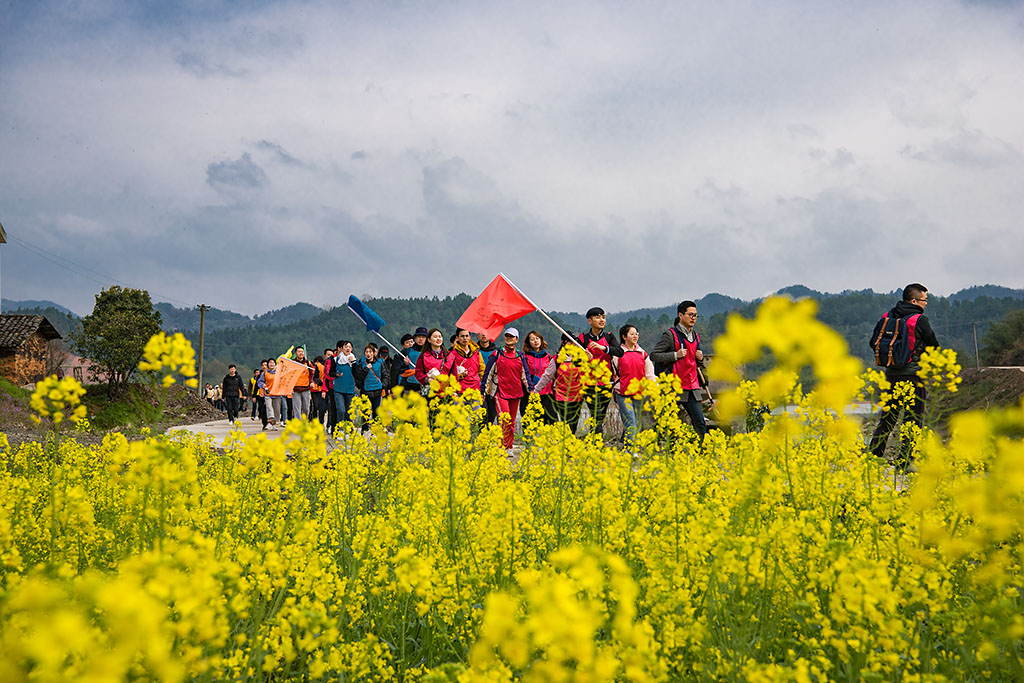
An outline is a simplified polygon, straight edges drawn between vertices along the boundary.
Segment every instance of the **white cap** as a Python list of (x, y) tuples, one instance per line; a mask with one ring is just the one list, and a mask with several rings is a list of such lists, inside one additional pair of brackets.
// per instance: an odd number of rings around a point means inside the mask
[(517, 338), (519, 337), (519, 333), (517, 329), (513, 327), (512, 327), (505, 329), (504, 335), (508, 335), (513, 336)]

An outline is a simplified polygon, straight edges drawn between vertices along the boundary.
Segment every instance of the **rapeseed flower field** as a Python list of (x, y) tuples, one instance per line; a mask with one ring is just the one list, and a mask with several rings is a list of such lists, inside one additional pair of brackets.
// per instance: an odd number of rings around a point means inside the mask
[[(234, 434), (220, 451), (204, 438), (175, 434), (131, 442), (113, 433), (96, 446), (84, 446), (55, 429), (50, 439), (12, 448), (0, 434), (0, 681), (236, 680), (439, 681), (1023, 681), (1024, 409), (955, 415), (944, 440), (926, 426), (917, 436), (918, 473), (905, 477), (864, 454), (863, 426), (843, 413), (853, 399), (901, 400), (875, 371), (865, 373), (836, 334), (816, 320), (813, 303), (769, 300), (753, 320), (733, 319), (715, 347), (714, 373), (738, 385), (719, 400), (723, 419), (738, 418), (752, 406), (794, 404), (796, 411), (766, 418), (760, 431), (709, 434), (702, 447), (678, 415), (672, 381), (641, 382), (652, 415), (630, 452), (605, 446), (597, 434), (579, 440), (559, 425), (542, 425), (532, 404), (517, 459), (508, 459), (497, 427), (478, 428), (479, 399), (435, 382), (435, 403), (407, 395), (385, 400), (368, 436), (343, 423), (330, 450), (319, 427), (294, 419), (278, 440)], [(191, 372), (188, 351), (161, 339), (144, 362), (164, 386)], [(39, 398), (40, 415), (77, 417), (77, 388), (48, 384)], [(929, 355), (927, 375), (938, 390), (956, 390), (956, 358), (944, 352)], [(741, 366), (769, 353), (776, 359), (772, 370), (742, 383)], [(797, 378), (809, 368), (816, 380), (806, 393)]]

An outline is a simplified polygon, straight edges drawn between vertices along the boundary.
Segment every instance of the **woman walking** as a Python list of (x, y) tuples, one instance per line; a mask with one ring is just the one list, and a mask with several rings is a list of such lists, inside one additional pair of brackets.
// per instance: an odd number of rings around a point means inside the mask
[[(567, 424), (572, 432), (576, 431), (581, 412), (584, 393), (583, 374), (580, 364), (586, 359), (576, 360), (568, 347), (576, 346), (571, 338), (563, 334), (561, 341), (561, 346), (557, 356), (548, 366), (534, 387), (534, 391), (541, 392), (549, 386), (553, 387), (554, 409), (556, 419)], [(582, 355), (584, 351), (578, 351)]]
[(415, 376), (421, 387), (424, 395), (428, 395), (430, 381), (442, 374), (442, 368), (446, 359), (446, 353), (443, 342), (445, 338), (439, 329), (433, 328), (427, 334), (427, 340), (422, 352), (417, 359), (415, 369)]
[[(384, 385), (383, 378), (386, 374), (384, 370), (384, 361), (377, 356), (378, 348), (376, 344), (370, 342), (364, 349), (364, 357), (352, 366), (356, 382), (362, 394), (366, 396), (371, 405), (371, 420), (375, 419), (381, 402)], [(367, 431), (369, 427), (369, 421), (363, 423), (363, 431)]]
[(277, 431), (276, 420), (281, 414), (281, 394), (275, 394), (274, 383), (276, 376), (276, 360), (272, 358), (267, 360), (267, 369), (261, 376), (259, 383), (260, 388), (264, 394), (268, 422), (269, 426), (265, 425), (263, 430)]
[(620, 328), (619, 334), (623, 352), (622, 356), (613, 358), (612, 363), (617, 375), (613, 390), (614, 396), (623, 424), (623, 443), (626, 448), (631, 448), (638, 429), (638, 423), (642, 413), (643, 401), (637, 396), (637, 392), (629, 392), (630, 385), (633, 380), (655, 379), (654, 366), (649, 356), (639, 345), (639, 332), (635, 326), (627, 324)]
[(356, 362), (356, 358), (352, 352), (352, 343), (347, 340), (338, 340), (337, 345), (337, 350), (332, 360), (331, 369), (333, 384), (333, 397), (336, 407), (337, 422), (350, 421), (349, 410), (356, 389), (354, 376), (352, 370), (352, 364)]
[[(532, 392), (553, 359), (547, 351), (547, 344), (540, 332), (532, 331), (527, 334), (524, 344), (524, 356), (526, 365), (528, 385)], [(555, 408), (553, 394), (553, 388), (550, 383), (544, 389), (537, 392), (540, 396), (544, 412), (543, 419), (548, 424), (553, 424), (556, 420)]]
[(487, 395), (494, 396), (503, 433), (503, 445), (511, 456), (514, 442), (515, 423), (519, 405), (525, 394), (524, 388), (527, 384), (527, 372), (523, 355), (515, 349), (519, 339), (518, 329), (514, 328), (507, 328), (504, 335), (504, 347), (496, 352), (487, 366), (482, 384)]

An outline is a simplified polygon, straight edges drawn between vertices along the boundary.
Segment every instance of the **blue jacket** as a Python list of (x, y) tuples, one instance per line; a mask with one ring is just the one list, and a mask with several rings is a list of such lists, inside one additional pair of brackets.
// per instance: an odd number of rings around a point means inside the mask
[(378, 358), (372, 363), (367, 363), (365, 356), (359, 360), (357, 367), (352, 369), (360, 376), (363, 392), (379, 391), (384, 388), (383, 381), (384, 365), (382, 360)]
[(338, 363), (336, 360), (331, 363), (331, 375), (334, 379), (333, 386), (334, 393), (351, 394), (355, 394), (355, 380), (353, 374), (351, 365), (347, 363)]

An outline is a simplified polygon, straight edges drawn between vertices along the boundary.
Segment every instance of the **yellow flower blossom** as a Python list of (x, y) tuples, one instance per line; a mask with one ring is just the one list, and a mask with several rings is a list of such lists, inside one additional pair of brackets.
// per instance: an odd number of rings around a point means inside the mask
[(85, 390), (78, 381), (70, 377), (58, 379), (54, 374), (38, 382), (30, 400), (30, 407), (37, 413), (32, 418), (38, 424), (42, 418), (48, 418), (52, 420), (54, 425), (58, 427), (65, 417), (76, 423), (84, 419), (87, 413), (86, 407), (81, 404), (81, 397), (85, 395)]
[(197, 385), (195, 363), (195, 354), (190, 342), (180, 332), (169, 336), (163, 332), (159, 332), (150, 338), (143, 350), (143, 359), (138, 366), (141, 371), (163, 374), (160, 380), (162, 386), (167, 387), (173, 385), (176, 381), (174, 375), (180, 375), (186, 378), (185, 385), (194, 389)]

